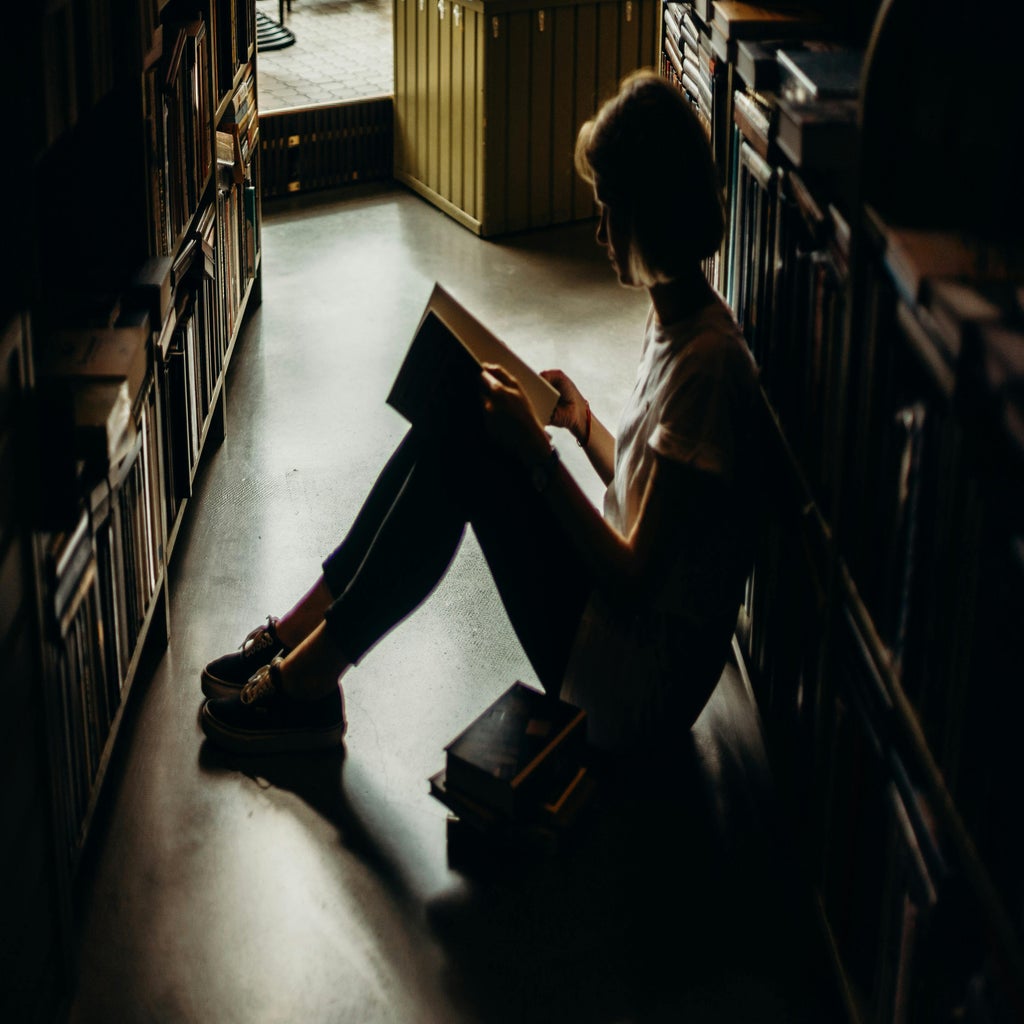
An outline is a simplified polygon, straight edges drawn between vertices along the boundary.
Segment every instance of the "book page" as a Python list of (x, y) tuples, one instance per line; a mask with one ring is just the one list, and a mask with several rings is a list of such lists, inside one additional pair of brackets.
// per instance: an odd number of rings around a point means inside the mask
[(520, 358), (471, 314), (439, 284), (435, 285), (423, 317), (432, 311), (446, 324), (480, 364), (489, 362), (501, 365), (517, 379), (542, 424), (548, 424), (559, 397), (558, 391)]

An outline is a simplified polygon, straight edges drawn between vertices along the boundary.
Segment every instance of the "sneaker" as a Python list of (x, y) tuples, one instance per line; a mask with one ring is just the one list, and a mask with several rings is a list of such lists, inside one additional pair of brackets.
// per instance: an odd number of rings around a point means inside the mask
[(273, 659), (288, 653), (288, 649), (279, 639), (276, 632), (277, 618), (268, 615), (267, 623), (256, 628), (248, 634), (238, 651), (221, 657), (207, 664), (201, 675), (201, 688), (205, 696), (218, 698), (237, 696), (243, 687), (260, 668), (270, 664)]
[(283, 659), (275, 658), (271, 663), (260, 668), (238, 693), (230, 697), (208, 699), (203, 705), (200, 714), (200, 723), (207, 737), (222, 748), (235, 753), (270, 753), (314, 750), (334, 747), (340, 744), (346, 727), (342, 694), (339, 686), (327, 696), (310, 700), (299, 700), (287, 696), (280, 687), (278, 664)]

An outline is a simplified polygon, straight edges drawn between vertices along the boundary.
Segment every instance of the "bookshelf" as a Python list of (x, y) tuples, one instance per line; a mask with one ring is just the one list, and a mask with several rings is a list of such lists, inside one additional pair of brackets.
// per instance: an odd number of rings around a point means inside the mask
[(6, 690), (10, 705), (3, 805), (9, 822), (3, 862), (17, 895), (2, 950), (4, 976), (19, 979), (1, 994), (3, 1019), (58, 1019), (74, 985), (77, 894), (84, 860), (129, 700), (170, 635), (167, 575), (202, 454), (223, 438), (226, 421), (226, 373), (247, 312), (260, 302), (260, 179), (253, 0), (54, 0), (13, 15), (21, 46), (11, 66), (22, 102), (13, 114), (24, 143), (3, 167), (5, 194), (12, 197), (10, 248), (19, 255), (0, 289), (3, 365), (0, 386), (0, 571), (3, 581), (0, 645), (16, 671)]
[[(1013, 734), (1022, 703), (1013, 640), (1024, 606), (1024, 389), (1024, 210), (1014, 173), (1019, 130), (1012, 69), (987, 57), (987, 34), (963, 29), (961, 7), (904, 0), (863, 5), (758, 5), (704, 0), (664, 5), (662, 70), (702, 115), (721, 169), (731, 227), (721, 252), (705, 271), (732, 305), (761, 371), (766, 445), (763, 516), (756, 561), (736, 634), (850, 1022), (1024, 1020), (1024, 853), (1014, 820), (1021, 769)], [(1007, 11), (1004, 27), (1016, 39), (1021, 14)], [(985, 66), (985, 75), (959, 75), (954, 69)], [(800, 66), (820, 73), (804, 82)]]

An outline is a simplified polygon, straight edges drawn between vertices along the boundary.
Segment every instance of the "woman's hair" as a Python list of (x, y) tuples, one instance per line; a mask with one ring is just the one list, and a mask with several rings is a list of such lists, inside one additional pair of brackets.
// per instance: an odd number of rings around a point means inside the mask
[(619, 89), (579, 131), (575, 153), (576, 169), (583, 179), (598, 189), (601, 200), (630, 226), (629, 266), (635, 282), (648, 286), (673, 279), (693, 269), (704, 258), (716, 252), (722, 240), (725, 222), (721, 189), (705, 129), (685, 96), (651, 70), (638, 70), (624, 79)]

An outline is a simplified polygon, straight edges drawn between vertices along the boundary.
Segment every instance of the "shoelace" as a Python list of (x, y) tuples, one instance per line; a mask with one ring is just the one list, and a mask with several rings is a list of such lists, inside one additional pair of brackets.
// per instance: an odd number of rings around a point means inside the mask
[(267, 624), (258, 626), (247, 635), (240, 648), (244, 657), (248, 657), (253, 655), (269, 646), (273, 645), (277, 642), (272, 631), (274, 621), (272, 616), (268, 616)]
[(242, 688), (240, 692), (240, 699), (243, 704), (251, 704), (270, 694), (275, 693), (276, 685), (271, 671), (276, 661), (268, 665), (262, 666)]

